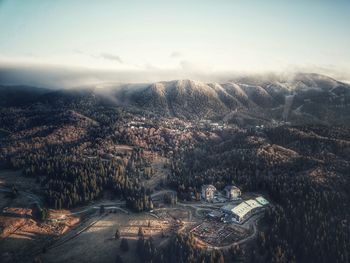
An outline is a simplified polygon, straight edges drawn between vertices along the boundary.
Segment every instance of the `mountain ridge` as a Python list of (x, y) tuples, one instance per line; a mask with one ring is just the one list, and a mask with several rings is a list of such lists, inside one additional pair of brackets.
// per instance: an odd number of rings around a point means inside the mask
[[(201, 119), (205, 118), (218, 119), (226, 118), (225, 120), (235, 122), (239, 119), (240, 123), (250, 116), (254, 119), (265, 119), (285, 121), (296, 123), (311, 122), (323, 124), (327, 123), (340, 125), (350, 122), (350, 85), (322, 75), (301, 73), (292, 78), (278, 78), (274, 76), (270, 78), (251, 77), (239, 78), (234, 81), (222, 83), (208, 83), (187, 79), (138, 84), (111, 84), (103, 86), (80, 89), (67, 89), (54, 91), (42, 89), (35, 92), (35, 96), (27, 103), (69, 103), (73, 100), (85, 100), (91, 103), (106, 103), (113, 106), (132, 107), (166, 116), (188, 119)], [(6, 96), (13, 93), (13, 89), (24, 89), (15, 87), (7, 90), (1, 85), (1, 97), (7, 106), (11, 105), (12, 96)]]

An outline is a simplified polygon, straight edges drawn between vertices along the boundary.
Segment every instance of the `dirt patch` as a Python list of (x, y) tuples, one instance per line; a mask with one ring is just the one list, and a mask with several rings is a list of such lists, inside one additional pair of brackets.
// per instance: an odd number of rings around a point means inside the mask
[(3, 233), (0, 240), (0, 256), (5, 254), (9, 261), (7, 262), (21, 262), (21, 260), (31, 258), (37, 253), (41, 252), (46, 247), (56, 238), (69, 230), (73, 225), (78, 223), (80, 219), (73, 218), (64, 222), (53, 222), (49, 221), (45, 222), (38, 222), (30, 218), (21, 218), (0, 216), (1, 225), (4, 226)]
[[(40, 192), (40, 187), (36, 184), (34, 178), (23, 176), (20, 171), (1, 170), (0, 174), (0, 254), (1, 262), (26, 262), (31, 261), (34, 254), (39, 252), (56, 238), (66, 232), (79, 222), (79, 218), (72, 216), (65, 218), (65, 220), (58, 220), (64, 211), (50, 210), (51, 217), (46, 222), (39, 222), (32, 217), (32, 208), (40, 202), (40, 197), (33, 193)], [(17, 194), (12, 194), (12, 185), (17, 189)]]
[(26, 223), (26, 219), (24, 218), (20, 218), (10, 217), (0, 216), (0, 238), (2, 239), (6, 237), (15, 231)]

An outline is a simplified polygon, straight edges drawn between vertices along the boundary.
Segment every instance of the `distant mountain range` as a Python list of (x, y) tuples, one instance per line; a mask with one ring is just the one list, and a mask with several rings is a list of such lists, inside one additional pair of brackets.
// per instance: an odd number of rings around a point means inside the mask
[(99, 88), (69, 89), (54, 91), (48, 89), (22, 86), (0, 86), (0, 105), (5, 107), (12, 106), (23, 106), (38, 103), (53, 106), (59, 103), (65, 105), (82, 101), (88, 102), (92, 104), (102, 104), (115, 105), (142, 110), (165, 116), (189, 119), (201, 119), (205, 118), (222, 120), (239, 124), (263, 124), (273, 121), (287, 121), (296, 124), (350, 125), (350, 85), (338, 81), (323, 75), (299, 73), (291, 77), (272, 76), (260, 77), (253, 76), (233, 79), (226, 83), (206, 83), (190, 80), (179, 80), (142, 84), (113, 84), (103, 85)]

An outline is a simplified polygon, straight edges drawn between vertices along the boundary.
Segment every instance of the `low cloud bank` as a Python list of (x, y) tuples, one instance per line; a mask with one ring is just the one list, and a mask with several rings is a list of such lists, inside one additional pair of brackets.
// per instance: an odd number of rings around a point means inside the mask
[[(257, 72), (239, 72), (235, 71), (217, 72), (206, 72), (203, 70), (188, 69), (161, 70), (157, 69), (133, 70), (99, 70), (79, 68), (71, 68), (58, 66), (36, 65), (0, 64), (0, 85), (24, 85), (51, 88), (55, 89), (66, 88), (90, 86), (96, 86), (105, 83), (147, 83), (151, 82), (172, 80), (179, 79), (192, 79), (207, 82), (217, 82), (221, 83), (229, 81), (243, 75), (249, 75)], [(348, 70), (338, 70), (322, 68), (292, 68), (284, 72), (274, 72), (278, 74), (288, 74), (298, 72), (318, 73), (332, 77), (340, 81), (350, 82), (350, 75)], [(260, 73), (260, 75), (273, 74), (270, 72)]]

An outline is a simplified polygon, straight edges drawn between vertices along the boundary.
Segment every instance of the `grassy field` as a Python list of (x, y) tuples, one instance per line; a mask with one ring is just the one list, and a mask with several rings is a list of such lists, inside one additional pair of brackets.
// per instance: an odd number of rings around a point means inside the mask
[[(162, 245), (167, 242), (167, 237), (163, 238), (161, 236), (162, 230), (167, 236), (171, 230), (172, 225), (163, 220), (157, 219), (145, 213), (139, 214), (127, 214), (120, 212), (115, 213), (110, 213), (100, 218), (94, 216), (89, 222), (85, 222), (87, 226), (94, 224), (78, 235), (74, 238), (69, 240), (58, 246), (54, 246), (45, 253), (38, 256), (45, 262), (114, 262), (117, 254), (120, 254), (125, 262), (137, 262), (136, 249), (136, 242), (138, 238), (138, 231), (140, 226), (144, 231), (144, 235), (146, 238), (150, 236), (154, 239), (156, 246)], [(119, 229), (122, 238), (127, 238), (129, 243), (130, 248), (128, 252), (122, 252), (119, 247), (120, 245), (120, 239), (115, 241), (114, 236), (116, 229)]]

